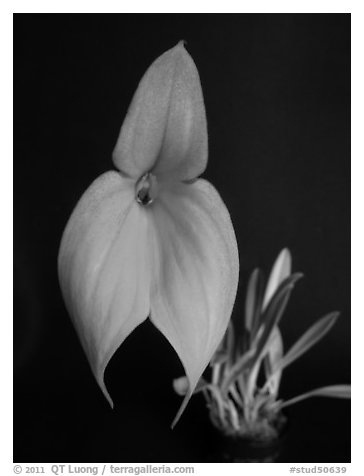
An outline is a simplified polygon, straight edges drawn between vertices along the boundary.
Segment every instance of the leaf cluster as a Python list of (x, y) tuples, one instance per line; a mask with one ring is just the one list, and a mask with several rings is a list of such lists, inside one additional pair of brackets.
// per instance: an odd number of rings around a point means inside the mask
[[(241, 436), (254, 439), (269, 439), (277, 437), (284, 418), (281, 412), (283, 408), (310, 397), (319, 396), (342, 398), (350, 398), (350, 385), (335, 385), (317, 388), (284, 401), (278, 397), (283, 370), (306, 352), (326, 335), (339, 317), (339, 312), (332, 312), (317, 320), (292, 346), (288, 351), (284, 353), (282, 336), (279, 326), (294, 288), (298, 281), (303, 277), (302, 273), (291, 273), (291, 255), (288, 249), (283, 249), (276, 260), (266, 283), (262, 272), (258, 268), (253, 271), (248, 282), (245, 305), (244, 321), (235, 324), (231, 319), (226, 333), (210, 364), (210, 378), (202, 378), (194, 392), (203, 392), (210, 410), (210, 416), (214, 425), (227, 435)], [(184, 376), (174, 381), (175, 391), (182, 395), (187, 392), (188, 382)]]

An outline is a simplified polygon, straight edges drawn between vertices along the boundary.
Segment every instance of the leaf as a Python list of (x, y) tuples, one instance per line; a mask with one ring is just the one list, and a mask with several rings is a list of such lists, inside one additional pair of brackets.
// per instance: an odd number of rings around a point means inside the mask
[(253, 397), (261, 363), (269, 348), (269, 345), (272, 338), (272, 333), (275, 326), (277, 326), (285, 310), (289, 300), (290, 295), (296, 282), (302, 277), (302, 273), (295, 273), (283, 281), (269, 303), (266, 310), (263, 314), (261, 327), (258, 334), (257, 339), (256, 352), (252, 360), (249, 364), (250, 368), (249, 375), (247, 381), (247, 393), (251, 399)]
[(151, 299), (151, 321), (162, 333), (174, 348), (182, 363), (189, 381), (189, 391), (174, 422), (178, 420), (202, 374), (222, 340), (230, 319), (237, 289), (239, 270), (237, 244), (229, 214), (219, 195), (212, 185), (200, 178), (192, 184), (176, 184), (172, 189), (163, 189), (151, 209), (152, 218), (148, 236), (153, 249), (152, 260), (152, 268), (153, 272), (150, 291)]
[(259, 270), (257, 267), (252, 273), (249, 280), (247, 290), (245, 306), (245, 325), (246, 329), (250, 332), (252, 331), (254, 316), (256, 307), (257, 293), (257, 288), (259, 276)]
[(228, 406), (228, 412), (230, 419), (230, 421), (233, 427), (236, 432), (239, 432), (240, 428), (239, 420), (239, 416), (235, 406), (232, 400), (230, 399), (227, 400)]
[(211, 365), (218, 363), (222, 363), (224, 362), (231, 361), (233, 357), (234, 343), (235, 340), (234, 335), (234, 330), (232, 320), (230, 319), (228, 327), (220, 344), (217, 350), (214, 354), (210, 362)]
[(315, 324), (312, 325), (290, 349), (277, 366), (277, 370), (280, 370), (286, 367), (299, 357), (310, 349), (314, 345), (326, 335), (335, 323), (339, 316), (339, 312), (332, 312), (318, 320)]
[(263, 273), (258, 268), (257, 273), (257, 280), (255, 298), (255, 306), (253, 318), (252, 323), (252, 329), (250, 335), (250, 344), (252, 345), (256, 337), (262, 322), (262, 305), (264, 294), (265, 282)]
[(216, 409), (221, 423), (224, 425), (226, 424), (226, 419), (225, 410), (227, 407), (227, 405), (222, 397), (221, 393), (219, 388), (213, 385), (210, 385), (209, 388), (213, 402), (216, 404)]
[(230, 371), (226, 376), (222, 384), (222, 391), (226, 393), (227, 389), (237, 378), (240, 373), (250, 368), (250, 372), (257, 376), (258, 370), (255, 366), (259, 365), (260, 361), (264, 356), (266, 345), (274, 326), (277, 325), (286, 307), (292, 290), (296, 281), (303, 276), (299, 273), (295, 273), (288, 278), (282, 283), (270, 302), (263, 316), (263, 325), (261, 335), (258, 335), (257, 342), (255, 346), (251, 348), (249, 352), (245, 353), (232, 367)]
[(334, 385), (332, 386), (328, 386), (315, 389), (303, 394), (302, 394), (284, 402), (280, 405), (280, 409), (288, 406), (308, 398), (318, 396), (325, 397), (340, 398), (347, 399), (351, 398), (351, 389), (350, 385)]
[(278, 324), (285, 310), (291, 293), (295, 284), (303, 275), (300, 273), (294, 273), (283, 281), (269, 303), (266, 310), (263, 314), (262, 320), (263, 330), (260, 338), (259, 339), (253, 365), (265, 355), (266, 346), (274, 327)]
[(264, 365), (266, 378), (269, 383), (268, 387), (271, 394), (277, 395), (279, 387), (282, 371), (275, 371), (279, 362), (283, 356), (283, 342), (280, 330), (279, 330), (278, 326), (275, 326), (272, 332), (270, 340), (267, 347), (267, 353), (264, 359)]
[(251, 348), (250, 350), (243, 354), (231, 368), (230, 370), (226, 370), (223, 381), (221, 385), (221, 390), (223, 394), (227, 394), (226, 393), (228, 389), (234, 382), (238, 378), (240, 374), (249, 368), (254, 357), (256, 350), (255, 348)]
[(220, 364), (225, 363), (228, 359), (228, 357), (224, 350), (220, 349), (218, 349), (214, 354), (212, 358), (211, 357), (210, 365), (212, 366), (216, 364)]
[(145, 73), (138, 86), (121, 129), (113, 154), (114, 165), (125, 174), (137, 179), (147, 172), (151, 172), (160, 177), (176, 178), (180, 180), (189, 180), (194, 179), (202, 173), (206, 167), (208, 150), (207, 139), (207, 125), (205, 109), (201, 85), (198, 72), (191, 57), (180, 42), (173, 48), (167, 51), (155, 60)]
[(263, 312), (268, 304), (270, 300), (273, 296), (277, 290), (279, 286), (291, 273), (291, 255), (288, 249), (286, 248), (281, 251), (276, 260), (273, 266), (269, 277), (264, 296), (262, 309), (263, 307)]
[(238, 392), (237, 388), (236, 388), (235, 384), (231, 384), (229, 388), (229, 392), (234, 399), (236, 403), (242, 407), (244, 406), (244, 404), (241, 397)]

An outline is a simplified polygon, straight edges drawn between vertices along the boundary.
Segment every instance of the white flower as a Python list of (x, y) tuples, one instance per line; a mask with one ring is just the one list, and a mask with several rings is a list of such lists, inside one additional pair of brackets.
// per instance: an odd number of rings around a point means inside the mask
[(97, 381), (109, 402), (113, 406), (103, 380), (105, 369), (112, 355), (129, 334), (149, 316), (152, 322), (170, 342), (181, 360), (188, 378), (189, 390), (175, 421), (179, 418), (204, 370), (221, 340), (228, 325), (236, 293), (239, 271), (237, 245), (229, 214), (215, 188), (205, 180), (197, 178), (207, 166), (207, 124), (201, 86), (196, 66), (180, 42), (161, 56), (150, 66), (139, 84), (122, 127), (113, 155), (113, 161), (118, 170), (106, 172), (95, 180), (81, 198), (70, 218), (62, 238), (58, 262), (60, 283), (65, 301)]

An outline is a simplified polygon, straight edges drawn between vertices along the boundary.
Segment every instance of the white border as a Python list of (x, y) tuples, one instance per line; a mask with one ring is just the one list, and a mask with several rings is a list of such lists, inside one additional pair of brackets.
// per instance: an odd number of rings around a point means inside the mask
[[(352, 209), (352, 310), (352, 322), (353, 326), (352, 339), (353, 348), (352, 355), (353, 394), (352, 411), (353, 417), (352, 464), (346, 473), (357, 474), (364, 474), (362, 441), (363, 413), (363, 369), (364, 357), (362, 351), (364, 313), (361, 298), (363, 294), (364, 280), (363, 276), (364, 264), (363, 256), (364, 240), (363, 226), (364, 218), (363, 208), (364, 202), (363, 189), (364, 176), (363, 169), (364, 155), (363, 144), (364, 114), (363, 91), (364, 84), (363, 65), (364, 26), (363, 9), (360, 2), (322, 1), (289, 2), (285, 1), (236, 2), (226, 1), (217, 3), (192, 1), (174, 2), (139, 2), (129, 9), (122, 1), (72, 1), (24, 1), (2, 2), (0, 30), (1, 39), (0, 43), (1, 73), (1, 162), (0, 187), (1, 247), (1, 280), (0, 284), (2, 309), (0, 334), (1, 340), (0, 373), (1, 377), (0, 418), (1, 437), (0, 444), (0, 473), (6, 475), (12, 473), (12, 365), (12, 258), (13, 246), (12, 223), (12, 115), (12, 12), (19, 12), (126, 12), (240, 12), (244, 13), (257, 12), (277, 13), (282, 12), (313, 12), (321, 13), (346, 12), (352, 14)], [(259, 474), (280, 475), (288, 473), (289, 464), (249, 464), (249, 475)], [(218, 472), (224, 471), (233, 474), (241, 474), (242, 469), (240, 465), (218, 465)], [(213, 468), (208, 465), (197, 464), (195, 474), (210, 474)]]

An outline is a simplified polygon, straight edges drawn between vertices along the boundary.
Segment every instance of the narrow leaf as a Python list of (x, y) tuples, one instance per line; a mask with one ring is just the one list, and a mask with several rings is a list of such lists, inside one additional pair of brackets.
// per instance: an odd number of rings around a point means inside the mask
[(295, 283), (302, 277), (302, 273), (295, 273), (282, 282), (277, 291), (269, 303), (267, 308), (262, 317), (262, 331), (258, 339), (257, 348), (256, 353), (250, 364), (251, 369), (249, 375), (247, 386), (248, 395), (253, 395), (259, 373), (259, 369), (263, 358), (265, 356), (271, 340), (274, 327), (277, 326), (285, 310)]
[(236, 409), (234, 404), (231, 399), (228, 399), (228, 407), (230, 419), (232, 425), (234, 429), (234, 430), (238, 432), (240, 429), (239, 418), (238, 413)]
[(281, 360), (283, 356), (283, 340), (278, 326), (275, 326), (271, 335), (271, 338), (268, 344), (267, 349), (267, 354), (265, 357), (264, 362), (265, 374), (270, 386), (268, 386), (270, 393), (276, 395), (278, 392), (282, 371), (275, 372), (278, 364)]
[(276, 260), (272, 268), (268, 281), (263, 301), (263, 310), (266, 308), (270, 300), (273, 296), (277, 290), (279, 286), (291, 273), (291, 255), (288, 249), (286, 248), (281, 251)]
[(218, 349), (213, 356), (210, 362), (210, 365), (221, 364), (226, 362), (228, 358), (227, 354), (221, 349)]
[(329, 386), (318, 388), (308, 392), (295, 397), (282, 403), (280, 407), (281, 409), (288, 406), (308, 398), (317, 396), (347, 399), (351, 398), (351, 385), (332, 385), (334, 386)]
[(244, 405), (241, 397), (238, 392), (236, 387), (235, 384), (232, 384), (229, 388), (229, 392), (234, 399), (236, 403), (242, 407)]
[(259, 269), (256, 268), (252, 273), (249, 280), (247, 290), (245, 306), (245, 326), (248, 331), (251, 331), (253, 326), (253, 322), (255, 310), (255, 306), (257, 297), (257, 289), (259, 274)]
[(255, 367), (264, 356), (267, 342), (275, 325), (277, 325), (282, 316), (288, 302), (290, 295), (295, 283), (302, 277), (302, 273), (295, 273), (286, 279), (281, 285), (270, 302), (266, 311), (263, 317), (263, 325), (261, 335), (258, 335), (257, 344), (256, 348), (254, 347), (248, 352), (243, 355), (241, 359), (238, 360), (224, 380), (222, 386), (223, 392), (226, 392), (231, 383), (237, 378), (239, 374), (249, 368), (250, 368), (253, 373)]
[(255, 348), (253, 348), (241, 356), (238, 360), (233, 366), (230, 371), (226, 372), (225, 373), (224, 379), (221, 385), (222, 392), (225, 394), (229, 386), (237, 379), (240, 374), (250, 367), (250, 366), (255, 354)]
[(264, 276), (262, 271), (258, 269), (257, 272), (256, 296), (255, 301), (255, 306), (252, 324), (252, 329), (250, 335), (250, 343), (252, 344), (255, 339), (262, 322), (262, 306), (264, 294), (265, 285), (265, 281)]
[(267, 343), (273, 329), (279, 322), (283, 314), (288, 303), (289, 298), (295, 284), (303, 275), (300, 273), (295, 273), (282, 282), (275, 294), (269, 303), (267, 308), (262, 317), (262, 322), (264, 326), (262, 334), (257, 345), (257, 349), (254, 363), (258, 361), (264, 355)]
[(228, 328), (226, 334), (226, 351), (228, 359), (227, 358), (228, 362), (232, 362), (234, 358), (234, 350), (235, 340), (234, 328), (232, 320), (230, 320)]
[(332, 327), (336, 321), (339, 315), (339, 312), (332, 312), (319, 320), (306, 331), (302, 336), (291, 348), (283, 358), (281, 362), (277, 365), (277, 369), (282, 369), (287, 366), (299, 357), (306, 352), (315, 344), (327, 334), (327, 333)]

